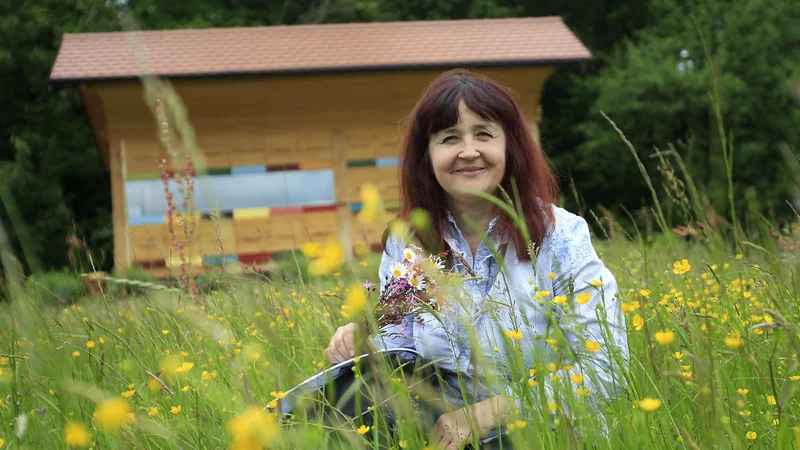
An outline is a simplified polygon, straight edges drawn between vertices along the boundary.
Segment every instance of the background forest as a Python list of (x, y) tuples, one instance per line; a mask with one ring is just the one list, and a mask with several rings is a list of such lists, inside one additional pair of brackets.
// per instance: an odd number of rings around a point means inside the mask
[[(800, 27), (800, 8), (791, 0), (652, 0), (630, 1), (608, 0), (540, 1), (522, 0), (195, 0), (191, 2), (148, 0), (15, 0), (0, 3), (0, 189), (0, 219), (7, 224), (15, 250), (25, 241), (32, 271), (57, 269), (68, 265), (70, 242), (86, 242), (102, 270), (111, 267), (112, 241), (109, 176), (102, 163), (75, 87), (51, 85), (48, 75), (64, 32), (247, 26), (314, 23), (389, 21), (560, 15), (597, 58), (589, 64), (562, 67), (548, 80), (542, 100), (542, 144), (555, 163), (567, 209), (586, 214), (590, 209), (602, 217), (643, 221), (639, 212), (653, 200), (628, 149), (600, 112), (604, 112), (625, 132), (651, 174), (659, 174), (654, 148), (677, 151), (709, 206), (722, 217), (729, 217), (725, 164), (711, 102), (708, 66), (701, 35), (716, 69), (725, 131), (731, 134), (733, 180), (737, 209), (745, 223), (762, 213), (779, 221), (792, 217), (790, 204), (797, 206), (798, 155), (800, 151)], [(679, 208), (667, 201), (667, 218), (674, 224), (686, 222)], [(670, 195), (679, 197), (686, 186), (675, 185)]]

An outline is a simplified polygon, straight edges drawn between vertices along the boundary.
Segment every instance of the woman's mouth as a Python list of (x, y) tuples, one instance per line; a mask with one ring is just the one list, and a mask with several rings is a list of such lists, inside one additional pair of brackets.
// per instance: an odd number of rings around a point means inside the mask
[(454, 170), (453, 173), (466, 176), (473, 176), (481, 173), (485, 171), (486, 169), (487, 168), (479, 167), (465, 167), (467, 168), (457, 169), (459, 170)]

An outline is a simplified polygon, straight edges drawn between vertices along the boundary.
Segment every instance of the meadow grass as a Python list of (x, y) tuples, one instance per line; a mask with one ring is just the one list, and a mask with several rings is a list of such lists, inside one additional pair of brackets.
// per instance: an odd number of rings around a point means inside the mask
[[(268, 444), (277, 448), (374, 447), (423, 448), (426, 437), (411, 417), (394, 441), (371, 442), (357, 432), (359, 423), (342, 423), (337, 432), (325, 424), (297, 419), (293, 425), (277, 426), (266, 412), (253, 417), (252, 405), (262, 409), (291, 386), (327, 366), (321, 355), (335, 329), (351, 320), (342, 316), (343, 299), (356, 281), (376, 280), (378, 255), (371, 255), (324, 277), (248, 277), (192, 296), (173, 291), (153, 290), (142, 296), (118, 299), (103, 294), (62, 308), (46, 306), (21, 289), (12, 290), (11, 302), (0, 303), (0, 437), (7, 448), (64, 448), (67, 427), (79, 423), (90, 436), (85, 442), (72, 436), (70, 442), (101, 448), (217, 448)], [(509, 434), (524, 448), (564, 448), (586, 444), (590, 448), (794, 448), (800, 446), (800, 412), (796, 391), (800, 381), (797, 254), (764, 252), (753, 246), (746, 256), (714, 251), (701, 243), (677, 242), (656, 236), (637, 241), (621, 238), (597, 243), (598, 252), (617, 277), (628, 325), (630, 368), (625, 374), (628, 390), (618, 399), (601, 407), (599, 414), (581, 399), (565, 391), (554, 413), (554, 429), (547, 423), (550, 410), (537, 416), (523, 410)], [(542, 401), (537, 388), (526, 387), (534, 394), (522, 406), (534, 410)], [(563, 367), (539, 368), (548, 377), (558, 377)], [(235, 441), (231, 432), (252, 434), (253, 441)], [(110, 409), (97, 413), (113, 399)], [(800, 234), (797, 224), (789, 232)], [(688, 265), (674, 265), (686, 258)]]
[[(297, 271), (234, 278), (220, 275), (218, 284), (204, 290), (190, 289), (195, 277), (182, 270), (177, 288), (137, 284), (134, 297), (106, 292), (62, 308), (40, 299), (39, 290), (25, 288), (10, 254), (2, 253), (8, 289), (0, 311), (0, 448), (63, 448), (67, 446), (99, 448), (425, 448), (431, 439), (424, 424), (409, 405), (425, 392), (411, 391), (397, 374), (387, 374), (386, 388), (398, 397), (388, 408), (400, 419), (393, 435), (380, 420), (368, 431), (358, 421), (323, 422), (301, 412), (284, 423), (273, 414), (286, 390), (329, 365), (321, 355), (335, 329), (355, 319), (366, 324), (361, 335), (375, 328), (369, 314), (377, 296), (373, 292), (360, 316), (352, 309), (359, 282), (376, 280), (380, 255), (368, 255), (341, 266), (340, 255), (326, 259), (324, 251), (310, 263), (298, 254)], [(669, 227), (655, 188), (636, 151), (620, 131), (650, 188), (656, 210), (651, 213), (661, 232), (627, 234), (596, 219), (608, 240), (594, 239), (598, 252), (617, 280), (626, 321), (630, 362), (614, 366), (625, 387), (621, 395), (607, 403), (579, 393), (584, 380), (569, 375), (572, 362), (539, 360), (532, 368), (520, 365), (520, 347), (510, 336), (502, 350), (515, 365), (509, 384), (520, 405), (506, 430), (517, 448), (676, 449), (785, 449), (800, 448), (800, 364), (796, 361), (800, 346), (800, 218), (782, 228), (754, 215), (749, 230), (738, 224), (731, 196), (731, 225), (707, 210), (676, 151), (660, 152), (660, 158), (674, 158), (683, 177), (679, 178), (668, 165), (661, 173), (684, 182), (665, 182), (672, 206), (686, 217), (682, 240)], [(161, 122), (173, 116), (179, 140), (161, 139), (173, 163), (181, 157), (170, 142), (181, 142), (185, 160), (204, 173), (193, 131), (173, 90), (159, 80), (143, 80), (149, 99), (160, 98), (153, 115)], [(732, 144), (724, 139), (721, 113), (716, 109), (730, 189), (732, 185)], [(556, 335), (543, 339), (555, 355), (571, 352)], [(188, 175), (182, 185), (191, 198), (192, 181)], [(543, 305), (556, 300), (543, 294)]]

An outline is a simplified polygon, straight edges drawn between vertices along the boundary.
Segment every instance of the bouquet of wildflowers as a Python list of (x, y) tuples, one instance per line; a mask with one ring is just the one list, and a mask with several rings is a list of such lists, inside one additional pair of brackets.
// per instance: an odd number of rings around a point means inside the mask
[(404, 256), (403, 260), (390, 265), (390, 272), (386, 279), (381, 281), (384, 285), (375, 310), (376, 317), (379, 327), (394, 324), (400, 324), (404, 322), (407, 315), (430, 310), (439, 310), (440, 306), (437, 297), (440, 289), (438, 281), (445, 275), (444, 270), (445, 266), (443, 258), (446, 257), (446, 252), (424, 258), (420, 248), (412, 247), (404, 250)]

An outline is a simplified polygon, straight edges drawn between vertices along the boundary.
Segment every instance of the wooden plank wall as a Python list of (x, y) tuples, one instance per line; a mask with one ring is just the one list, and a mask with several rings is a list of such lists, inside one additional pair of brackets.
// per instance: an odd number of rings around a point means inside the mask
[[(304, 242), (333, 239), (341, 229), (347, 229), (352, 243), (366, 242), (371, 244), (378, 243), (384, 227), (365, 228), (355, 221), (360, 186), (365, 183), (375, 183), (386, 203), (398, 200), (397, 169), (391, 161), (399, 155), (406, 117), (426, 87), (441, 71), (399, 71), (395, 72), (180, 80), (173, 83), (185, 106), (203, 157), (198, 165), (209, 170), (223, 170), (238, 166), (277, 166), (291, 164), (300, 169), (333, 168), (336, 181), (335, 202), (329, 210), (311, 211), (289, 208), (269, 215), (240, 211), (215, 223), (208, 219), (199, 220), (198, 244), (194, 250), (208, 261), (219, 259), (221, 243), (226, 255), (266, 255), (278, 251), (299, 248)], [(167, 155), (158, 140), (156, 122), (145, 102), (142, 86), (135, 82), (96, 83), (88, 87), (101, 101), (109, 145), (115, 236), (115, 261), (118, 266), (169, 259), (171, 243), (166, 231), (166, 223), (130, 226), (125, 208), (124, 179), (159, 177), (156, 161)], [(486, 69), (480, 72), (516, 90), (524, 113), (534, 129), (538, 118), (540, 89), (554, 68), (548, 66)], [(341, 149), (335, 150), (335, 142), (340, 142)], [(193, 262), (198, 265), (203, 258), (195, 258)]]

